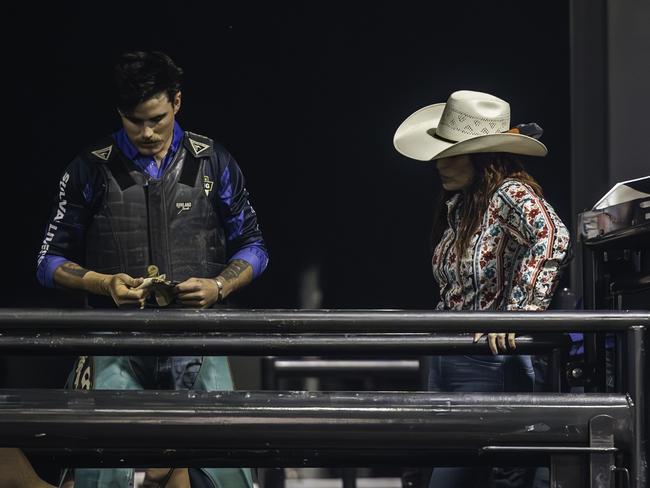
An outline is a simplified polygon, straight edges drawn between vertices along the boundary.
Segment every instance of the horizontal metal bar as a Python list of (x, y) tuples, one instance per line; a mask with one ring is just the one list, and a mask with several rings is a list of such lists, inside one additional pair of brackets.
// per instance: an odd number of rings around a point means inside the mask
[(76, 449), (88, 452), (99, 449), (128, 450), (169, 450), (171, 456), (182, 450), (220, 451), (234, 457), (257, 451), (278, 455), (337, 450), (380, 453), (386, 449), (392, 452), (403, 449), (420, 455), (447, 452), (476, 456), (479, 449), (487, 445), (558, 446), (589, 446), (588, 423), (596, 415), (607, 414), (613, 418), (615, 446), (628, 451), (631, 444), (633, 408), (627, 396), (615, 394), (525, 394), (487, 393), (449, 394), (422, 392), (266, 392), (134, 391), (0, 390), (0, 446), (53, 450)]
[[(27, 333), (23, 331), (12, 330), (0, 333), (0, 354), (23, 354), (66, 355), (75, 354), (98, 355), (154, 355), (171, 352), (175, 355), (206, 354), (223, 355), (294, 355), (343, 356), (352, 354), (397, 355), (412, 354), (416, 355), (447, 354), (490, 354), (486, 339), (474, 344), (472, 334), (376, 333), (305, 334), (298, 332), (282, 334), (166, 332), (90, 332), (72, 331), (38, 332)], [(556, 348), (568, 347), (570, 343), (568, 336), (560, 334), (541, 334), (534, 338), (529, 335), (516, 338), (517, 349), (512, 352), (522, 354), (544, 353)]]
[(571, 446), (484, 446), (479, 451), (480, 454), (490, 454), (508, 452), (517, 453), (521, 452), (522, 453), (527, 452), (532, 453), (536, 452), (541, 453), (564, 454), (580, 454), (603, 453), (613, 453), (618, 452), (619, 449), (615, 447), (595, 447), (587, 446), (583, 447)]
[(343, 373), (347, 375), (354, 374), (363, 374), (380, 373), (389, 375), (392, 374), (414, 374), (418, 372), (420, 367), (420, 360), (391, 360), (387, 359), (381, 360), (353, 359), (303, 359), (297, 360), (273, 359), (272, 366), (276, 374), (283, 377), (295, 375), (298, 376), (317, 376)]
[(151, 447), (146, 449), (118, 448), (77, 449), (73, 448), (60, 449), (48, 448), (23, 448), (33, 463), (75, 467), (127, 467), (144, 468), (153, 466), (200, 467), (358, 467), (381, 467), (392, 466), (396, 467), (471, 466), (495, 466), (541, 466), (550, 464), (550, 455), (543, 452), (520, 453), (504, 452), (480, 456), (470, 451), (437, 451), (403, 448), (392, 450), (387, 445), (379, 449), (330, 449), (326, 448), (312, 449), (305, 448), (293, 449), (283, 449), (263, 448), (252, 450), (217, 448), (195, 449), (170, 449)]
[(20, 329), (26, 331), (34, 330), (75, 329), (87, 331), (126, 330), (145, 331), (178, 330), (224, 332), (299, 332), (303, 333), (324, 332), (363, 332), (398, 331), (402, 333), (413, 332), (483, 332), (506, 331), (531, 332), (621, 331), (633, 326), (650, 326), (650, 312), (576, 311), (529, 312), (458, 312), (379, 310), (226, 310), (222, 309), (206, 310), (162, 309), (129, 310), (0, 309), (0, 330)]

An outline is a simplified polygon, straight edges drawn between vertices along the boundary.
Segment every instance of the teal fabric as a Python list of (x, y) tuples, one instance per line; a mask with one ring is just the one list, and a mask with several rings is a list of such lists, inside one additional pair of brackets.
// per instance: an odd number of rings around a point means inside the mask
[[(162, 383), (169, 388), (178, 389), (192, 389), (206, 391), (233, 390), (233, 384), (227, 357), (177, 357), (171, 358), (161, 357), (97, 356), (92, 358), (92, 388), (99, 390), (131, 390), (160, 388)], [(75, 488), (132, 488), (134, 481), (133, 469), (128, 468), (95, 469), (75, 469)], [(253, 488), (251, 471), (246, 468), (201, 468), (202, 472), (211, 480), (215, 488)], [(75, 373), (74, 368), (67, 383), (69, 387), (73, 384)]]
[(215, 488), (251, 487), (253, 486), (252, 475), (250, 470), (245, 468), (202, 468), (201, 470), (212, 482)]
[(128, 468), (119, 468), (115, 469), (75, 469), (75, 478), (74, 487), (93, 488), (130, 488), (134, 486), (134, 473), (132, 469)]

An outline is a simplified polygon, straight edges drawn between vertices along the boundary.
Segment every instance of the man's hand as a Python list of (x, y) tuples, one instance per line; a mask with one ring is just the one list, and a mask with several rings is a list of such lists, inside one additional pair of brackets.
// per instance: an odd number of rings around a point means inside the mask
[(223, 270), (217, 278), (223, 286), (221, 290), (214, 278), (190, 278), (175, 287), (175, 291), (183, 306), (197, 308), (209, 308), (216, 302), (221, 301), (233, 292), (253, 281), (253, 272), (252, 267), (247, 261), (236, 259), (229, 263), (227, 267)]
[(111, 296), (117, 307), (128, 305), (138, 305), (143, 309), (145, 300), (150, 291), (148, 287), (143, 287), (138, 290), (134, 289), (143, 284), (144, 278), (134, 278), (124, 273), (111, 275), (88, 270), (73, 262), (68, 261), (56, 268), (54, 275), (54, 280), (57, 287), (73, 290), (78, 290), (97, 295)]
[[(515, 333), (488, 333), (487, 341), (492, 354), (497, 355), (499, 351), (504, 352), (508, 351), (508, 347), (512, 350), (516, 349), (515, 337)], [(486, 333), (474, 333), (474, 343), (478, 342)], [(507, 344), (505, 343), (507, 338)]]
[(144, 278), (134, 278), (125, 273), (120, 273), (113, 275), (107, 275), (103, 283), (103, 287), (107, 292), (106, 294), (111, 296), (115, 303), (119, 307), (133, 305), (137, 305), (141, 308), (144, 308), (144, 303), (149, 292), (149, 288), (145, 287), (137, 289), (143, 282)]
[(219, 300), (219, 288), (214, 279), (206, 278), (189, 278), (189, 279), (176, 285), (175, 289), (178, 298), (185, 307), (202, 308), (209, 308)]

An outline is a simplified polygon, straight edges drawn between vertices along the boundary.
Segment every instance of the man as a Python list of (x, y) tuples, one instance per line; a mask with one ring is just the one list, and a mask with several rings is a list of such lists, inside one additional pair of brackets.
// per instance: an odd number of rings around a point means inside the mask
[[(265, 269), (269, 258), (237, 163), (225, 149), (208, 138), (181, 129), (175, 119), (181, 105), (180, 79), (183, 71), (165, 54), (158, 52), (131, 52), (121, 56), (115, 66), (116, 107), (122, 123), (120, 130), (87, 148), (72, 161), (63, 174), (38, 260), (37, 277), (44, 286), (86, 292), (89, 303), (95, 306), (144, 306), (152, 291), (144, 277), (157, 277), (176, 284), (172, 291), (173, 306), (207, 308), (219, 303), (236, 290), (246, 286)], [(80, 357), (69, 382), (76, 388), (99, 389), (185, 389), (222, 390), (233, 389), (226, 357)], [(192, 486), (252, 487), (249, 471), (241, 469), (178, 469), (149, 470), (147, 478), (183, 487), (191, 480)], [(133, 472), (129, 469), (76, 469), (74, 488), (131, 486)]]

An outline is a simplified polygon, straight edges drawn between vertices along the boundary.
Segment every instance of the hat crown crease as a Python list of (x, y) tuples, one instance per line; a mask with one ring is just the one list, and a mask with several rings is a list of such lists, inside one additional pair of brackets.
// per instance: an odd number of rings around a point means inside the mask
[(510, 129), (510, 109), (508, 103), (495, 97), (485, 98), (481, 97), (469, 98), (466, 91), (461, 97), (457, 97), (455, 93), (450, 96), (442, 113), (436, 132), (439, 136), (452, 141), (463, 141), (475, 137), (504, 132)]

